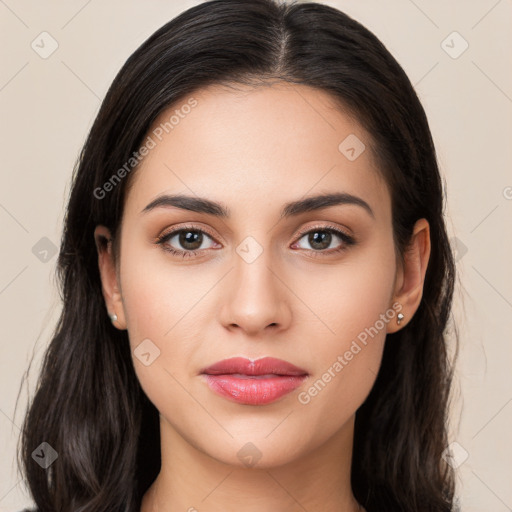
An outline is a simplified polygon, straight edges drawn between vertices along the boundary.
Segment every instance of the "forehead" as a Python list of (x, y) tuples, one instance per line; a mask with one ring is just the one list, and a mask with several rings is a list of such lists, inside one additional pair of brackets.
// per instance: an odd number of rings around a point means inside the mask
[(280, 82), (256, 87), (241, 85), (231, 86), (214, 85), (194, 92), (161, 113), (148, 132), (153, 146), (134, 173), (126, 204), (141, 211), (147, 203), (158, 195), (167, 192), (193, 194), (220, 200), (226, 204), (239, 202), (242, 197), (246, 204), (256, 201), (267, 204), (282, 203), (314, 192), (337, 191), (365, 195), (365, 200), (383, 202), (383, 208), (389, 207), (389, 199), (386, 187), (376, 167), (370, 137), (358, 122), (344, 111), (329, 93), (307, 86)]

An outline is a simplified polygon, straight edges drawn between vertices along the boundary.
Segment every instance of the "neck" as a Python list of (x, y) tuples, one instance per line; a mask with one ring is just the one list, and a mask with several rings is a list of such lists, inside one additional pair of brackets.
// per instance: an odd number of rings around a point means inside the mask
[(352, 493), (350, 479), (354, 421), (353, 417), (337, 432), (323, 444), (285, 464), (265, 467), (258, 462), (252, 468), (244, 464), (234, 465), (221, 462), (189, 443), (160, 415), (161, 449), (162, 464), (160, 473), (143, 498), (141, 512), (168, 512), (181, 511), (194, 512), (204, 510), (211, 512), (259, 512), (263, 510), (271, 512), (315, 510), (326, 512), (359, 512), (363, 510), (358, 504)]

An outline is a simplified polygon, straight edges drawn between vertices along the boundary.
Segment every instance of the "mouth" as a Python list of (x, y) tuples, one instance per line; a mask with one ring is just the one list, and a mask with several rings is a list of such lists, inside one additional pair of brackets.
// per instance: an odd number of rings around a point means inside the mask
[(302, 384), (309, 374), (304, 370), (284, 360), (267, 357), (253, 361), (245, 358), (237, 357), (220, 361), (209, 367), (201, 370), (201, 374), (212, 391), (229, 400), (243, 405), (264, 405), (272, 403), (293, 391)]

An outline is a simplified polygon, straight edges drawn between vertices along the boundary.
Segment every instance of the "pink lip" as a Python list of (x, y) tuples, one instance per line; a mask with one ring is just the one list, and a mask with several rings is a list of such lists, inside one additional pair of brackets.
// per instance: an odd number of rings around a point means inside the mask
[(207, 368), (201, 370), (210, 389), (224, 397), (241, 404), (252, 405), (264, 405), (275, 401), (297, 388), (307, 378), (308, 374), (305, 370), (283, 360), (267, 357), (253, 361), (245, 358), (235, 357), (218, 362)]

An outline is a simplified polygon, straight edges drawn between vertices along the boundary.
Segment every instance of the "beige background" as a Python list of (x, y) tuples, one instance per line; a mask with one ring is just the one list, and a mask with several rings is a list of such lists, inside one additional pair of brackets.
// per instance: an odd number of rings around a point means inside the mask
[[(457, 442), (454, 461), (457, 466), (462, 511), (501, 512), (512, 510), (512, 443), (510, 439), (512, 420), (512, 266), (512, 148), (512, 70), (510, 64), (512, 41), (512, 4), (511, 0), (436, 1), (418, 0), (333, 0), (324, 2), (342, 10), (364, 24), (379, 37), (406, 70), (426, 109), (437, 148), (440, 165), (447, 184), (449, 228), (457, 248), (461, 285), (457, 291), (455, 309), (461, 336), (461, 350), (457, 370), (451, 442)], [(0, 307), (2, 323), (2, 356), (0, 360), (0, 511), (16, 512), (31, 502), (16, 470), (15, 457), (17, 440), (28, 394), (25, 386), (16, 412), (14, 408), (21, 379), (32, 353), (36, 352), (28, 388), (33, 391), (41, 358), (60, 309), (53, 275), (57, 256), (47, 253), (45, 262), (40, 248), (59, 244), (65, 203), (73, 165), (109, 84), (126, 59), (151, 33), (184, 9), (201, 2), (196, 1), (72, 0), (57, 2), (15, 0), (0, 0), (1, 65), (0, 69), (1, 151), (0, 225), (2, 236), (0, 275)], [(49, 36), (37, 37), (45, 30), (57, 41), (58, 49), (44, 59), (31, 46), (45, 37), (45, 49), (51, 48)]]

